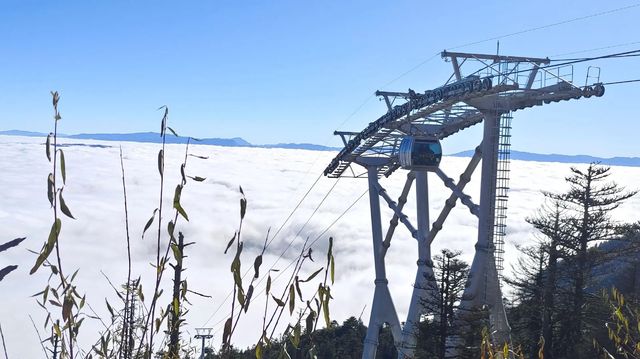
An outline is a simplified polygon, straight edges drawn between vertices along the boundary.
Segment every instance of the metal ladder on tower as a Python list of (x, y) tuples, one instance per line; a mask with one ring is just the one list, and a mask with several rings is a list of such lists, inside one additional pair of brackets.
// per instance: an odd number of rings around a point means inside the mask
[(511, 112), (501, 113), (499, 124), (498, 135), (498, 153), (496, 177), (495, 216), (493, 230), (493, 241), (495, 250), (494, 254), (495, 256), (496, 268), (500, 278), (504, 267), (504, 248), (506, 232), (506, 226), (510, 172), (511, 126), (513, 117)]
[[(500, 116), (497, 132), (498, 138), (498, 145), (496, 175), (495, 199), (494, 208), (494, 221), (492, 238), (494, 246), (494, 251), (495, 263), (500, 283), (502, 278), (502, 272), (504, 268), (504, 250), (506, 231), (507, 210), (510, 173), (511, 128), (513, 116), (511, 111), (506, 111), (499, 106), (500, 101), (496, 101), (496, 108), (494, 109)], [(515, 77), (506, 75), (518, 69), (518, 64), (512, 64), (506, 62), (498, 64), (499, 72), (497, 79), (499, 83), (517, 83), (518, 79), (517, 74)]]

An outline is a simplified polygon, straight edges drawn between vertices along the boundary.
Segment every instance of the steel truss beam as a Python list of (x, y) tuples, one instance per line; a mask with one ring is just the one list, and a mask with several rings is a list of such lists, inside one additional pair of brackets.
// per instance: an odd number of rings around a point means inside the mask
[[(493, 343), (497, 346), (509, 341), (510, 330), (505, 313), (495, 259), (494, 229), (499, 135), (499, 121), (501, 114), (559, 101), (603, 96), (605, 90), (602, 83), (589, 84), (588, 76), (584, 87), (575, 86), (572, 81), (549, 71), (549, 58), (542, 58), (449, 52), (444, 51), (442, 56), (451, 60), (454, 72), (445, 85), (423, 93), (380, 91), (376, 94), (384, 98), (388, 111), (360, 132), (335, 131), (342, 139), (345, 146), (324, 170), (325, 175), (333, 178), (348, 176), (348, 168), (354, 177), (368, 177), (375, 272), (375, 287), (370, 319), (364, 346), (363, 359), (375, 359), (379, 331), (383, 324), (389, 324), (398, 353), (398, 359), (412, 358), (416, 344), (416, 329), (421, 315), (426, 313), (420, 299), (437, 294), (431, 259), (430, 247), (459, 198), (478, 219), (478, 230), (474, 257), (459, 311), (456, 315), (457, 328), (464, 328), (464, 314), (479, 308), (488, 309)], [(401, 140), (407, 136), (440, 140), (483, 121), (483, 140), (456, 184), (440, 170), (434, 171), (452, 192), (436, 220), (429, 228), (428, 184), (426, 172), (409, 172), (403, 189), (396, 204), (377, 181), (380, 176), (389, 176), (400, 167), (398, 153)], [(418, 245), (418, 260), (412, 298), (404, 327), (400, 324), (388, 287), (385, 264), (385, 257), (396, 228), (400, 221), (408, 228)], [(475, 204), (464, 190), (476, 168), (482, 163), (479, 204)], [(416, 183), (417, 227), (413, 226), (403, 212), (407, 197), (414, 182)], [(381, 226), (380, 196), (394, 212), (384, 239)], [(462, 337), (453, 335), (448, 341), (447, 357), (458, 357)], [(461, 66), (474, 62), (480, 68), (465, 77)], [(367, 172), (354, 171), (354, 163), (364, 167)], [(394, 107), (392, 101), (405, 100)], [(545, 73), (551, 74), (551, 84)]]
[[(428, 235), (428, 243), (431, 244), (439, 232), (442, 228), (445, 221), (453, 208), (455, 207), (458, 196), (453, 192), (450, 197), (445, 201), (445, 205), (437, 219), (432, 225), (431, 230)], [(482, 158), (481, 153), (481, 145), (476, 148), (473, 156), (466, 168), (464, 172), (460, 175), (460, 179), (457, 187), (462, 191), (469, 182), (474, 171)]]
[[(404, 186), (400, 196), (398, 200), (398, 207), (401, 212), (407, 200), (407, 197), (410, 190), (413, 182), (415, 179), (415, 173), (411, 170), (407, 175), (407, 179)], [(385, 239), (383, 242), (383, 253), (385, 256), (387, 251), (390, 246), (390, 243), (399, 219), (397, 214), (395, 212), (390, 222)]]
[(456, 197), (460, 199), (462, 203), (468, 207), (471, 213), (477, 217), (479, 216), (479, 206), (472, 202), (471, 197), (462, 192), (462, 190), (454, 183), (453, 179), (447, 177), (439, 167), (435, 172), (442, 180), (447, 188), (451, 190)]

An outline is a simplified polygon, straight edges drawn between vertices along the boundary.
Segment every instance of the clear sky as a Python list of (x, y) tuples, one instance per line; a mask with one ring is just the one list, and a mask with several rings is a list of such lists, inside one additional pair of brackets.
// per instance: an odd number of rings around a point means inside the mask
[[(172, 125), (178, 132), (199, 137), (241, 137), (253, 143), (306, 142), (336, 146), (340, 142), (331, 135), (334, 129), (359, 130), (385, 112), (385, 106), (371, 95), (376, 89), (422, 91), (439, 85), (450, 75), (450, 66), (437, 57), (422, 63), (440, 50), (495, 53), (496, 39), (460, 48), (465, 44), (583, 17), (588, 18), (500, 38), (500, 53), (507, 54), (558, 58), (592, 56), (640, 48), (640, 1), (499, 1), (489, 2), (466, 1), (444, 2), (418, 1), (81, 1), (46, 2), (26, 0), (4, 0), (0, 5), (0, 130), (16, 129), (47, 132), (51, 129), (50, 89), (61, 91), (62, 133), (158, 131), (160, 114), (154, 110), (162, 105), (169, 105)], [(566, 102), (515, 114), (513, 149), (544, 153), (588, 154), (602, 156), (639, 156), (637, 137), (640, 127), (634, 103), (640, 96), (640, 83), (608, 87), (604, 98)], [(603, 82), (640, 78), (640, 57), (597, 62), (590, 64), (602, 67)], [(446, 153), (473, 148), (479, 140), (473, 130), (443, 144)], [(584, 83), (585, 66), (574, 67), (576, 83)]]

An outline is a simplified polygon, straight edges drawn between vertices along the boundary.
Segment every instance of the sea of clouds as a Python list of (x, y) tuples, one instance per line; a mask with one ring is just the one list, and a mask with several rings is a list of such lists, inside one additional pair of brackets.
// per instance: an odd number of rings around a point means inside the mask
[[(214, 346), (219, 347), (224, 322), (231, 307), (225, 300), (233, 286), (229, 268), (233, 254), (222, 254), (239, 223), (240, 185), (249, 202), (241, 236), (244, 243), (243, 271), (251, 266), (269, 230), (274, 234), (335, 154), (301, 150), (221, 147), (194, 144), (188, 152), (208, 158), (188, 157), (187, 175), (206, 177), (204, 182), (190, 181), (183, 190), (182, 203), (191, 221), (179, 220), (177, 228), (193, 246), (187, 248), (186, 275), (190, 289), (212, 296), (208, 299), (192, 295), (185, 336), (192, 336), (196, 327), (214, 327)], [(102, 272), (116, 285), (125, 282), (127, 273), (125, 220), (119, 146), (124, 154), (134, 277), (141, 276), (148, 302), (152, 289), (157, 221), (142, 239), (143, 226), (157, 206), (160, 184), (157, 163), (158, 144), (62, 140), (66, 161), (67, 179), (64, 196), (76, 220), (63, 218), (60, 243), (65, 273), (80, 268), (76, 283), (96, 314), (108, 321), (105, 297), (115, 306), (118, 300)], [(45, 157), (44, 138), (0, 136), (0, 243), (19, 237), (28, 237), (20, 246), (0, 254), (0, 267), (15, 263), (20, 267), (0, 282), (0, 318), (10, 357), (42, 357), (42, 352), (35, 331), (29, 319), (30, 314), (44, 338), (49, 335), (43, 327), (45, 314), (31, 296), (45, 287), (49, 272), (42, 269), (34, 275), (28, 275), (36, 257), (28, 249), (39, 251), (48, 234), (53, 220), (47, 197), (46, 178), (52, 167)], [(369, 200), (367, 194), (333, 226), (328, 226), (367, 189), (367, 180), (343, 178), (339, 180), (322, 177), (266, 251), (262, 273), (272, 266), (284, 273), (274, 284), (275, 291), (281, 291), (287, 277), (285, 269), (298, 255), (306, 238), (314, 242), (315, 263), (306, 263), (302, 277), (324, 266), (328, 237), (333, 236), (335, 245), (336, 282), (332, 289), (331, 317), (340, 322), (350, 316), (360, 316), (367, 324), (374, 278), (370, 232)], [(535, 243), (535, 234), (524, 218), (533, 215), (543, 202), (541, 190), (561, 192), (567, 189), (564, 179), (569, 173), (569, 164), (512, 161), (505, 260), (506, 276), (519, 255), (515, 246)], [(406, 314), (415, 274), (417, 248), (408, 231), (399, 225), (386, 258), (389, 284), (401, 322)], [(463, 205), (457, 204), (432, 246), (432, 254), (446, 248), (462, 251), (464, 260), (471, 261), (476, 237), (476, 220)], [(167, 145), (165, 166), (164, 221), (173, 218), (172, 203), (174, 189), (180, 180), (180, 165), (185, 157), (185, 145)], [(254, 299), (253, 307), (240, 323), (234, 338), (235, 345), (242, 347), (255, 343), (260, 335), (264, 298), (262, 294)], [(436, 218), (450, 193), (436, 176), (429, 175), (431, 221)], [(611, 179), (630, 189), (639, 189), (640, 167), (613, 167)], [(101, 321), (88, 319), (81, 330), (79, 342), (86, 349), (100, 337)], [(640, 212), (640, 196), (636, 196), (619, 208), (614, 214), (619, 221), (636, 221)], [(440, 166), (448, 176), (457, 179), (468, 163), (468, 158), (444, 157)], [(406, 178), (403, 170), (380, 182), (391, 196), (397, 198)], [(478, 202), (479, 168), (465, 192)], [(411, 221), (416, 225), (413, 193), (404, 208)], [(392, 212), (383, 204), (383, 231), (387, 228)], [(303, 295), (311, 296), (318, 280), (303, 286)], [(169, 301), (168, 287), (159, 302), (165, 306)], [(335, 186), (323, 202), (323, 198)]]

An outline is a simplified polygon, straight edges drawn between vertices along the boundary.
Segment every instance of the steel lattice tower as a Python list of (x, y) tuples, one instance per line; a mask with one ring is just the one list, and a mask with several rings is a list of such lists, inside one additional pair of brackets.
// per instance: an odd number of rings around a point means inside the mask
[[(574, 71), (550, 65), (549, 58), (540, 58), (445, 52), (441, 56), (452, 64), (453, 73), (445, 85), (422, 93), (411, 90), (404, 92), (375, 92), (386, 102), (388, 111), (360, 132), (337, 131), (345, 146), (326, 168), (324, 174), (331, 178), (352, 177), (368, 179), (375, 272), (375, 288), (368, 329), (364, 344), (363, 359), (375, 359), (380, 327), (385, 324), (390, 326), (399, 358), (413, 358), (416, 345), (417, 326), (421, 316), (428, 313), (421, 298), (437, 295), (438, 290), (433, 271), (430, 246), (458, 200), (478, 219), (478, 229), (474, 257), (457, 317), (462, 324), (465, 314), (480, 308), (488, 310), (492, 340), (497, 346), (510, 341), (510, 329), (503, 306), (499, 272), (502, 268), (509, 178), (510, 135), (512, 112), (555, 102), (604, 95), (604, 86), (598, 82), (577, 86), (573, 84), (573, 78), (560, 75), (564, 73), (572, 75)], [(403, 223), (417, 242), (417, 267), (413, 292), (406, 321), (401, 326), (388, 286), (385, 263), (385, 257), (398, 223)], [(438, 168), (439, 159), (427, 166), (410, 164), (422, 161), (440, 148), (440, 141), (462, 130), (478, 124), (484, 125), (482, 140), (457, 183)], [(452, 191), (436, 220), (430, 225), (428, 177), (430, 171)], [(377, 180), (382, 176), (388, 177), (401, 167), (409, 169), (405, 185), (396, 203)], [(477, 204), (463, 191), (474, 171), (481, 164), (480, 198)], [(413, 225), (403, 212), (406, 201), (415, 181), (417, 226)], [(385, 236), (382, 229), (380, 197), (394, 212)], [(449, 340), (448, 357), (457, 357), (461, 337), (453, 335)], [(399, 100), (404, 102), (395, 106), (391, 105)]]

